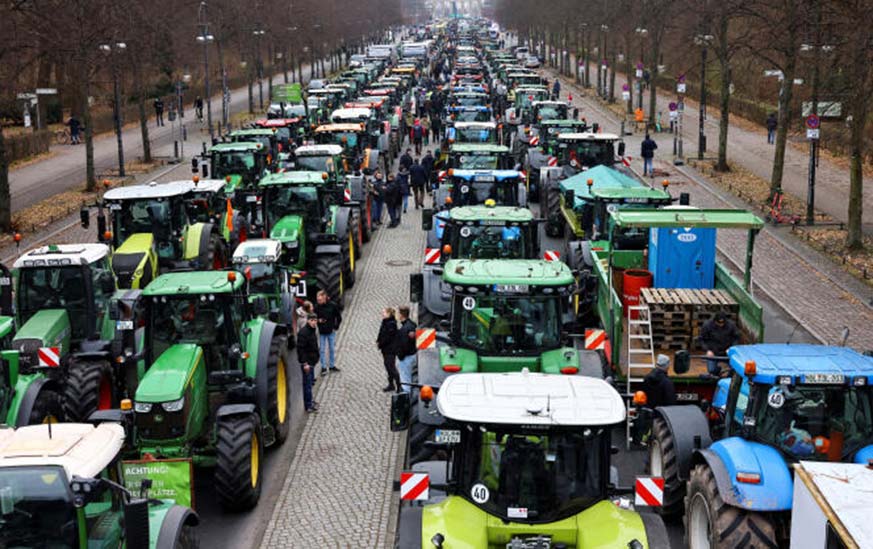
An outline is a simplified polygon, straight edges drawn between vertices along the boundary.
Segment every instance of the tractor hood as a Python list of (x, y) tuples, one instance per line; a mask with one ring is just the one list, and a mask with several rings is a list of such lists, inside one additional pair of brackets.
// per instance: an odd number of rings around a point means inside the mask
[(172, 346), (159, 356), (147, 371), (136, 391), (135, 398), (136, 402), (160, 403), (180, 399), (184, 394), (185, 390), (197, 367), (202, 367), (203, 357), (203, 352), (199, 345), (193, 344), (177, 344)]
[(299, 242), (301, 239), (304, 225), (303, 218), (299, 215), (289, 215), (281, 218), (275, 223), (270, 232), (270, 238), (275, 239), (283, 243), (290, 242)]
[(130, 236), (115, 250), (111, 261), (112, 269), (118, 280), (118, 286), (122, 288), (131, 288), (134, 280), (138, 278), (136, 272), (140, 271), (139, 276), (141, 276), (143, 268), (154, 242), (154, 236), (149, 233), (138, 233)]
[(20, 353), (20, 362), (22, 367), (38, 365), (37, 354), (38, 349), (42, 347), (55, 347), (59, 348), (56, 354), (60, 356), (69, 349), (69, 342), (71, 331), (70, 321), (67, 312), (63, 309), (45, 309), (37, 312), (26, 321), (17, 332), (12, 342), (12, 348)]
[[(440, 367), (445, 370), (447, 366), (452, 370), (451, 366), (458, 366), (461, 372), (467, 373), (474, 372), (490, 373), (517, 372), (525, 368), (532, 372), (540, 372), (552, 374), (564, 373), (564, 368), (575, 368), (578, 372), (579, 362), (578, 352), (571, 348), (559, 348), (543, 352), (539, 355), (520, 355), (516, 356), (508, 355), (493, 356), (478, 354), (472, 350), (460, 347), (444, 346), (440, 348)], [(571, 370), (566, 373), (575, 373)]]

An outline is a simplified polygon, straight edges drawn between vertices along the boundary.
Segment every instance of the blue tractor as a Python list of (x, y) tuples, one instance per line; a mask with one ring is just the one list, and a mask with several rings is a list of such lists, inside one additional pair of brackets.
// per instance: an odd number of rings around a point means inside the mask
[[(728, 351), (729, 377), (719, 380), (712, 404), (701, 407), (689, 405), (667, 406), (655, 409), (649, 448), (649, 473), (665, 479), (662, 514), (669, 518), (684, 514), (688, 545), (691, 549), (748, 547), (771, 548), (788, 546), (793, 490), (793, 464), (800, 460), (867, 463), (873, 459), (873, 358), (844, 347), (808, 345), (760, 344), (735, 346)], [(689, 356), (678, 352), (676, 368)]]

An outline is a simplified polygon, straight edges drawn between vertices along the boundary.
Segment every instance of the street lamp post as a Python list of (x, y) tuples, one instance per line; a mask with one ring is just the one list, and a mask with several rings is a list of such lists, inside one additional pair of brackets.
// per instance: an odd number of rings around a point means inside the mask
[(637, 86), (638, 88), (638, 108), (643, 109), (643, 71), (645, 70), (644, 65), (644, 40), (648, 33), (648, 29), (637, 27), (634, 32), (639, 36), (640, 52), (640, 62), (638, 65), (639, 70)]
[(206, 1), (201, 1), (199, 9), (198, 17), (200, 29), (200, 34), (196, 40), (203, 45), (204, 53), (204, 71), (205, 75), (204, 82), (207, 111), (207, 123), (210, 140), (214, 140), (214, 135), (211, 110), (211, 97), (209, 75), (209, 58), (208, 53), (209, 47), (209, 43), (214, 40), (214, 36), (208, 33), (207, 10), (207, 5)]
[[(111, 68), (113, 79), (113, 92), (114, 98), (113, 102), (115, 134), (117, 139), (118, 163), (119, 177), (126, 177), (125, 168), (123, 144), (122, 129), (122, 117), (120, 85), (119, 80), (118, 66), (113, 56), (111, 60)], [(108, 55), (120, 54), (126, 51), (126, 43), (122, 42), (117, 42), (113, 44), (103, 44), (99, 46), (99, 49)]]
[(701, 75), (700, 88), (699, 121), (698, 154), (698, 160), (703, 160), (706, 149), (706, 142), (705, 127), (707, 95), (707, 85), (706, 81), (707, 65), (708, 45), (713, 41), (714, 37), (708, 34), (700, 34), (695, 36), (694, 40), (695, 44), (701, 46)]
[(259, 107), (262, 111), (264, 109), (263, 98), (263, 63), (262, 63), (260, 47), (261, 37), (266, 33), (261, 27), (259, 23), (253, 33), (255, 37), (256, 45), (256, 72), (258, 80), (259, 100)]

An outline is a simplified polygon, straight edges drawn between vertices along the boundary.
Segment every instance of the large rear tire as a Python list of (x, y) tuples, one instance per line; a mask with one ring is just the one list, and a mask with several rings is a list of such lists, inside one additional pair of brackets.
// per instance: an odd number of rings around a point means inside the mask
[[(541, 216), (546, 220), (545, 232), (548, 236), (556, 238), (562, 238), (564, 234), (564, 225), (559, 215), (560, 203), (560, 191), (556, 184), (550, 182), (545, 190), (545, 203), (541, 203)], [(545, 205), (545, 211), (542, 210), (543, 205)]]
[(767, 516), (760, 513), (751, 512), (726, 504), (721, 497), (712, 470), (705, 464), (698, 464), (691, 470), (686, 501), (686, 541), (688, 549), (731, 549), (735, 548), (756, 549), (779, 549), (774, 526)]
[(111, 408), (116, 404), (111, 365), (105, 361), (84, 361), (72, 360), (69, 365), (64, 389), (63, 408), (66, 421), (75, 422), (87, 421), (91, 414), (98, 410)]
[(350, 220), (348, 234), (344, 236), (341, 240), (342, 268), (343, 278), (345, 287), (349, 289), (353, 287), (356, 279), (355, 268), (355, 251), (356, 243), (355, 239), (356, 227), (352, 224), (353, 220)]
[(60, 395), (55, 390), (43, 388), (39, 393), (35, 401), (28, 419), (28, 425), (51, 423), (57, 423), (63, 420), (63, 408)]
[(221, 270), (227, 267), (229, 262), (227, 246), (220, 235), (216, 231), (210, 235), (209, 242), (209, 247), (206, 252), (204, 269), (211, 270)]
[(655, 509), (666, 520), (675, 520), (683, 513), (683, 498), (685, 491), (685, 483), (679, 479), (679, 471), (678, 456), (673, 435), (665, 421), (661, 417), (653, 420), (651, 437), (648, 443), (649, 453), (647, 472), (650, 476), (663, 477), (665, 484), (663, 495), (663, 505)]
[(214, 481), (221, 506), (228, 511), (241, 511), (253, 508), (259, 500), (262, 480), (263, 444), (260, 427), (254, 416), (233, 416), (220, 419), (217, 425), (216, 464), (214, 475)]
[(345, 289), (343, 285), (342, 256), (338, 254), (325, 254), (317, 257), (315, 268), (317, 286), (319, 290), (325, 290), (333, 302), (342, 309), (345, 303)]
[(271, 342), (267, 366), (268, 388), (268, 403), (267, 414), (269, 423), (274, 430), (277, 445), (281, 445), (287, 438), (290, 426), (289, 390), (288, 384), (287, 365), (285, 361), (287, 341), (286, 336), (275, 336)]

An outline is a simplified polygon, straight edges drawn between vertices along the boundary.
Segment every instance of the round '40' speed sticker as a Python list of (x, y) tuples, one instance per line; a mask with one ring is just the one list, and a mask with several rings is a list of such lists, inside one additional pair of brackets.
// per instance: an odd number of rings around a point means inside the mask
[(472, 487), (470, 492), (472, 500), (477, 503), (482, 504), (488, 501), (490, 494), (489, 489), (485, 485), (481, 483), (477, 483)]

